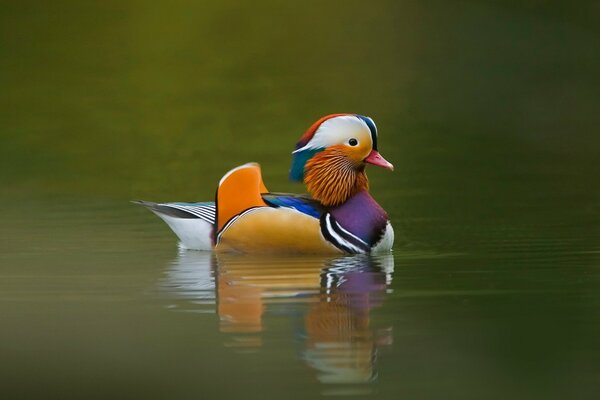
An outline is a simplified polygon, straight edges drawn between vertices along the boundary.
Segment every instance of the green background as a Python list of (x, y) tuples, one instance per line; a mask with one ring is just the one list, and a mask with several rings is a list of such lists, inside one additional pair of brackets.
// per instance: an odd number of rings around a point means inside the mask
[(269, 310), (263, 317), (268, 327), (260, 354), (241, 358), (225, 347), (214, 316), (184, 316), (164, 310), (172, 299), (157, 289), (164, 275), (181, 264), (173, 237), (158, 219), (127, 201), (212, 200), (218, 179), (231, 167), (254, 160), (262, 165), (265, 183), (270, 190), (300, 192), (303, 186), (287, 181), (291, 152), (297, 139), (318, 118), (329, 113), (354, 112), (371, 116), (378, 125), (381, 153), (396, 166), (395, 172), (368, 169), (373, 195), (390, 214), (396, 230), (395, 273), (383, 306), (372, 317), (372, 325), (393, 326), (394, 342), (378, 359), (379, 375), (371, 395), (383, 398), (595, 398), (600, 389), (600, 267), (600, 73), (600, 4), (596, 1), (557, 2), (543, 1), (321, 1), (287, 2), (262, 0), (250, 2), (121, 1), (73, 2), (4, 1), (0, 6), (0, 256), (0, 351), (8, 393), (29, 397), (168, 398), (312, 398), (327, 392), (293, 350), (291, 320)]

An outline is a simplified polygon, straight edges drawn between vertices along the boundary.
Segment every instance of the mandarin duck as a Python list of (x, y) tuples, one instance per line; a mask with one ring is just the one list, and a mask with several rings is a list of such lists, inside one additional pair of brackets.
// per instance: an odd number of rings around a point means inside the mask
[(369, 193), (365, 168), (368, 163), (393, 171), (393, 166), (378, 153), (376, 125), (370, 117), (353, 114), (332, 114), (319, 119), (301, 137), (292, 153), (292, 162), (289, 178), (294, 181), (304, 182), (310, 195), (288, 194), (269, 192), (262, 181), (260, 166), (255, 163), (244, 164), (227, 172), (219, 182), (215, 202), (187, 203), (183, 202), (161, 203), (142, 201), (134, 202), (148, 208), (165, 221), (179, 238), (183, 247), (196, 250), (212, 250), (248, 253), (375, 253), (391, 251), (394, 239), (394, 233), (387, 214)]

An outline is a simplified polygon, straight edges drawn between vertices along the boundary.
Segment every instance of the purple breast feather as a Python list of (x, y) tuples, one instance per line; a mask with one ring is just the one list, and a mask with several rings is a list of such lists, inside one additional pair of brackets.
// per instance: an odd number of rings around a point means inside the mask
[(374, 245), (380, 239), (383, 232), (389, 219), (387, 213), (383, 209), (370, 195), (367, 191), (361, 191), (341, 205), (331, 209), (330, 213), (343, 228), (360, 238), (370, 245)]

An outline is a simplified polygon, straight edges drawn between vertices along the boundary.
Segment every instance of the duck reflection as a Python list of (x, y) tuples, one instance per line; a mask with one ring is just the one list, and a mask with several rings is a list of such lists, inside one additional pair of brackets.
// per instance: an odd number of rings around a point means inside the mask
[(392, 255), (378, 256), (358, 255), (333, 258), (313, 257), (274, 257), (222, 254), (181, 251), (177, 259), (170, 267), (162, 286), (175, 298), (182, 299), (170, 306), (177, 311), (196, 312), (217, 312), (219, 319), (219, 328), (226, 336), (225, 345), (248, 351), (269, 345), (263, 342), (264, 323), (272, 316), (288, 318), (293, 328), (301, 358), (317, 372), (317, 378), (324, 383), (363, 383), (372, 381), (376, 376), (375, 362), (378, 348), (392, 343), (392, 328), (375, 329), (371, 322), (371, 310), (381, 306), (392, 279), (393, 259)]

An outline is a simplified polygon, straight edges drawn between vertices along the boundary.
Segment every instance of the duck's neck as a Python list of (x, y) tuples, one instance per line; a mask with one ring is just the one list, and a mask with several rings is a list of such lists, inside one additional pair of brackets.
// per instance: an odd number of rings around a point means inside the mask
[(339, 150), (333, 149), (328, 149), (317, 154), (306, 162), (304, 173), (304, 181), (311, 196), (326, 206), (337, 206), (344, 203), (350, 198), (359, 192), (368, 190), (368, 179), (364, 170), (364, 164), (357, 165)]

